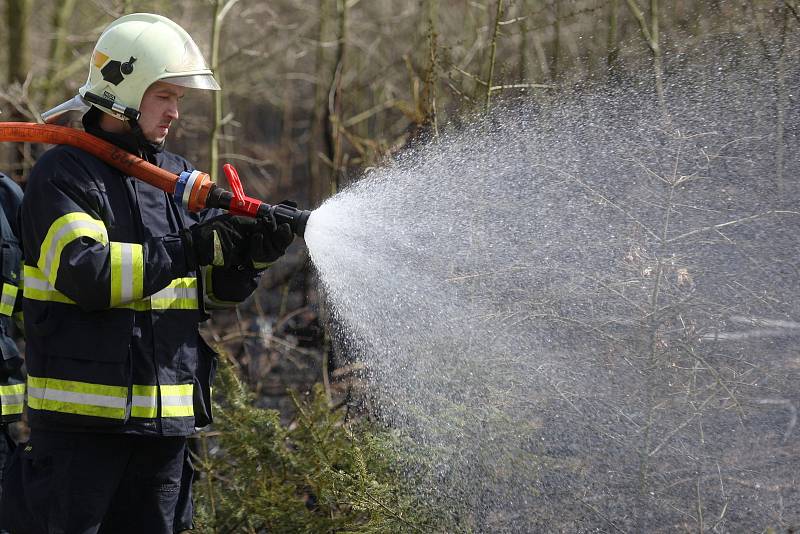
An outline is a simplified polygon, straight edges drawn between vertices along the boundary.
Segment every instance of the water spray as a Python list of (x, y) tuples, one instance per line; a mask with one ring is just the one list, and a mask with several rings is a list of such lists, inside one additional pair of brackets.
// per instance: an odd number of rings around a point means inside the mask
[(299, 209), (293, 202), (286, 201), (273, 205), (245, 195), (238, 173), (229, 163), (223, 168), (232, 191), (227, 190), (214, 183), (208, 174), (197, 170), (176, 174), (160, 168), (110, 143), (84, 132), (70, 128), (46, 124), (2, 122), (0, 126), (0, 141), (55, 144), (64, 144), (84, 150), (125, 173), (135, 177), (166, 192), (190, 211), (197, 212), (207, 208), (219, 208), (227, 210), (232, 214), (254, 217), (274, 216), (278, 224), (288, 223), (296, 236), (303, 237), (311, 211)]

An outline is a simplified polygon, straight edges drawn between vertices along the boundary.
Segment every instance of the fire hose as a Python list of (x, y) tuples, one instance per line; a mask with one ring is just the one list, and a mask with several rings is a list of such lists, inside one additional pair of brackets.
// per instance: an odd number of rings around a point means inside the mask
[(223, 167), (232, 191), (228, 191), (213, 182), (208, 174), (196, 170), (175, 174), (150, 163), (112, 144), (80, 130), (55, 125), (14, 122), (0, 122), (0, 141), (33, 143), (64, 144), (84, 150), (128, 175), (133, 176), (164, 191), (189, 210), (196, 212), (206, 208), (222, 208), (233, 214), (254, 217), (274, 216), (278, 224), (288, 223), (296, 235), (303, 237), (311, 211), (299, 209), (291, 203), (269, 204), (245, 195), (238, 173), (231, 165), (227, 164)]

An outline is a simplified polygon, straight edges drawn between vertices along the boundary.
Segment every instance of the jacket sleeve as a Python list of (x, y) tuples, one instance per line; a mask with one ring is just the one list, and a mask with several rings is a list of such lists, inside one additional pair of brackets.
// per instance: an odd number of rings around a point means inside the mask
[(172, 280), (187, 275), (187, 267), (181, 239), (176, 235), (146, 238), (143, 243), (111, 241), (96, 200), (100, 196), (86, 170), (70, 153), (61, 151), (58, 158), (48, 158), (35, 166), (31, 174), (22, 207), (23, 241), (27, 262), (31, 269), (26, 268), (26, 286), (39, 291), (54, 293), (56, 301), (61, 295), (88, 311), (124, 306), (151, 295), (168, 285)]
[(0, 286), (0, 315), (10, 316), (20, 310), (21, 296), (19, 292), (22, 255), (17, 224), (17, 217), (23, 194), (21, 188), (10, 178), (0, 173), (0, 216)]

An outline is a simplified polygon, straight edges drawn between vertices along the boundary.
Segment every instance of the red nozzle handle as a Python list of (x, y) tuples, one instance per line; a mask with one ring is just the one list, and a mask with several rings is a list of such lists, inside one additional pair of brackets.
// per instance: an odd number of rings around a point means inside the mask
[(231, 188), (233, 196), (230, 205), (229, 212), (239, 215), (244, 215), (254, 217), (258, 216), (258, 210), (262, 202), (259, 200), (245, 195), (243, 189), (238, 173), (234, 167), (230, 164), (224, 164), (223, 169)]

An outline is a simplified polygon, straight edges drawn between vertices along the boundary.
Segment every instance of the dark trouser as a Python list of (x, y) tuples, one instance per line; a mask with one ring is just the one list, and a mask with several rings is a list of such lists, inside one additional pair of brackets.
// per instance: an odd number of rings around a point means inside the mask
[[(14, 444), (9, 437), (7, 431), (7, 425), (4, 423), (0, 423), (0, 485), (2, 484), (3, 471), (6, 464), (12, 456), (14, 448)], [(2, 490), (0, 486), (0, 495)]]
[[(9, 462), (14, 452), (15, 444), (8, 434), (8, 429), (7, 424), (3, 423), (0, 426), (0, 431), (3, 433), (0, 436), (0, 499), (1, 495), (3, 478), (3, 474), (5, 470), (6, 463)], [(0, 528), (0, 534), (10, 534), (7, 530), (1, 527)]]
[(0, 509), (0, 524), (15, 534), (55, 534), (140, 533), (173, 534), (174, 520), (179, 499), (186, 458), (186, 437), (162, 437), (74, 432), (56, 432), (33, 429), (29, 443), (18, 448), (18, 453), (13, 456), (6, 471), (5, 491)]

